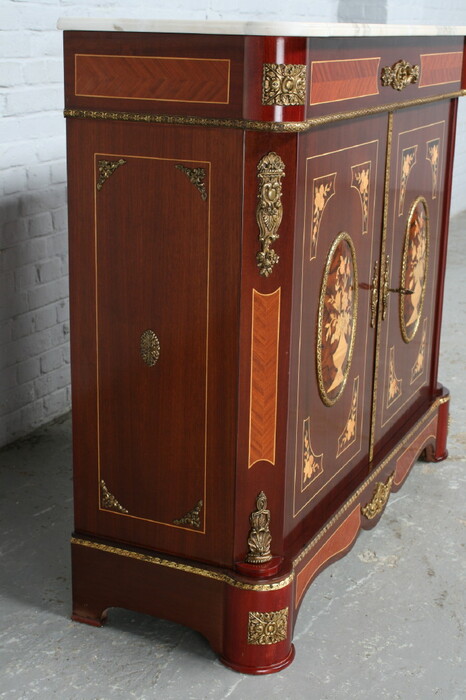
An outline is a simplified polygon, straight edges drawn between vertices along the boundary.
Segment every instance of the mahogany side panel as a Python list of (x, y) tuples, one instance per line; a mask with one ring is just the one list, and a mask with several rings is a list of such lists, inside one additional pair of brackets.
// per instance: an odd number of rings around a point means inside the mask
[[(231, 566), (236, 429), (238, 294), (234, 292), (240, 263), (242, 133), (227, 130), (220, 139), (207, 130), (202, 135), (177, 127), (95, 123), (81, 120), (69, 124), (71, 292), (75, 441), (76, 530)], [(141, 353), (141, 340), (148, 329), (158, 336), (160, 357), (155, 365), (148, 367)], [(100, 184), (101, 163), (115, 163), (126, 161)], [(204, 172), (203, 186), (197, 187), (188, 175), (199, 166)], [(145, 194), (141, 182), (150, 189)]]
[(379, 94), (379, 77), (380, 57), (341, 60), (336, 59), (318, 61), (312, 61), (311, 66), (310, 89), (310, 104), (315, 105), (327, 102), (337, 102), (345, 100), (366, 97)]

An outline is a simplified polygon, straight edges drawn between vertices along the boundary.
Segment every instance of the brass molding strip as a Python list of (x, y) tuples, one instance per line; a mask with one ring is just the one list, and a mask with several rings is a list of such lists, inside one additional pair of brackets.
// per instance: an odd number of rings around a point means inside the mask
[[(384, 274), (383, 262), (385, 258), (386, 243), (388, 222), (390, 191), (391, 165), (393, 132), (393, 114), (391, 111), (388, 116), (387, 140), (386, 151), (386, 162), (384, 188), (384, 198), (382, 228), (380, 275), (378, 291), (378, 299), (381, 300), (383, 291), (382, 287)], [(377, 408), (378, 374), (379, 370), (379, 361), (381, 337), (382, 304), (378, 303), (378, 311), (375, 319), (376, 331), (376, 340), (372, 404), (371, 426), (370, 431), (369, 454), (369, 462), (373, 457), (375, 439)]]
[(215, 580), (243, 590), (248, 590), (258, 592), (264, 592), (282, 589), (286, 587), (293, 581), (295, 576), (293, 572), (281, 581), (275, 582), (268, 584), (250, 584), (241, 582), (226, 574), (176, 562), (152, 555), (136, 552), (119, 547), (106, 545), (77, 537), (71, 537), (71, 544), (82, 546), (129, 558), (164, 567), (179, 570), (191, 574), (197, 575)]
[(337, 512), (309, 543), (297, 556), (292, 563), (294, 570), (316, 545), (352, 506), (357, 501), (369, 484), (373, 482), (403, 447), (411, 440), (413, 436), (419, 429), (438, 408), (441, 405), (450, 401), (450, 395), (435, 400), (427, 411), (416, 423), (413, 427), (390, 453), (385, 458), (376, 469), (374, 469), (361, 485)]
[(71, 118), (123, 121), (180, 125), (229, 128), (282, 133), (301, 133), (319, 125), (396, 110), (429, 103), (466, 96), (466, 89), (453, 92), (401, 102), (389, 103), (369, 108), (326, 115), (305, 120), (301, 122), (269, 122), (239, 119), (217, 118), (186, 116), (163, 115), (139, 113), (68, 108), (64, 110), (64, 117)]

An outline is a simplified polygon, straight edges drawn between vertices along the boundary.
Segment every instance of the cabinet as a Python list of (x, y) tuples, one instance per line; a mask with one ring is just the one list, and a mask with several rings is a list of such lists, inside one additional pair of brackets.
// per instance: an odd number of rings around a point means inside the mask
[(75, 515), (73, 538), (73, 619), (100, 626), (109, 607), (122, 606), (174, 620), (202, 632), (228, 666), (247, 673), (269, 673), (285, 667), (293, 659), (292, 630), (304, 593), (320, 570), (350, 549), (360, 530), (377, 524), (391, 491), (399, 489), (419, 454), (432, 461), (445, 459), (449, 393), (436, 380), (457, 97), (462, 94), (463, 32), (447, 36), (328, 37), (317, 25), (301, 25), (283, 32), (227, 25), (221, 37), (208, 22), (190, 28), (136, 24), (137, 31), (99, 31), (82, 20), (73, 28), (64, 20), (66, 108), (68, 148)]

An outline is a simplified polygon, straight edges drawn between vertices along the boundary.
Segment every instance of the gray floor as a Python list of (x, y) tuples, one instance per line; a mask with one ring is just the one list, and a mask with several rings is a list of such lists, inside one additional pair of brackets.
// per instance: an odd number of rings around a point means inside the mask
[(418, 463), (400, 493), (392, 495), (378, 528), (361, 534), (352, 552), (320, 575), (306, 595), (295, 630), (296, 659), (290, 667), (279, 674), (260, 678), (240, 675), (220, 665), (203, 637), (184, 627), (128, 611), (113, 609), (106, 628), (96, 629), (70, 621), (69, 537), (72, 527), (70, 420), (65, 418), (0, 451), (0, 698), (16, 699), (51, 698), (85, 700), (130, 699), (200, 699), (263, 700), (268, 697), (321, 700), (381, 698), (462, 700), (466, 698), (465, 633), (466, 536), (465, 461), (466, 429), (466, 379), (464, 350), (466, 343), (465, 214), (452, 221), (440, 378), (453, 392), (449, 459), (439, 465)]

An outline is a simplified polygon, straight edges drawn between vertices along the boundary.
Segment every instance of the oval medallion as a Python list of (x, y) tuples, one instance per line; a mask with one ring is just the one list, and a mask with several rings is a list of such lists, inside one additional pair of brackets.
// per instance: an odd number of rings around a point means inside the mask
[(151, 367), (155, 365), (159, 358), (160, 352), (160, 344), (156, 335), (152, 330), (148, 329), (142, 333), (140, 340), (140, 350), (141, 356), (146, 365)]
[(317, 370), (319, 390), (323, 403), (328, 406), (334, 405), (344, 390), (350, 369), (356, 332), (358, 300), (358, 281), (355, 248), (349, 233), (343, 232), (336, 237), (329, 251), (322, 281), (318, 313), (317, 336)]
[(401, 278), (400, 287), (409, 290), (410, 294), (400, 294), (400, 323), (403, 340), (408, 343), (414, 338), (420, 323), (426, 287), (428, 265), (429, 243), (429, 217), (426, 199), (421, 196), (413, 202), (408, 217), (404, 243), (401, 271)]

